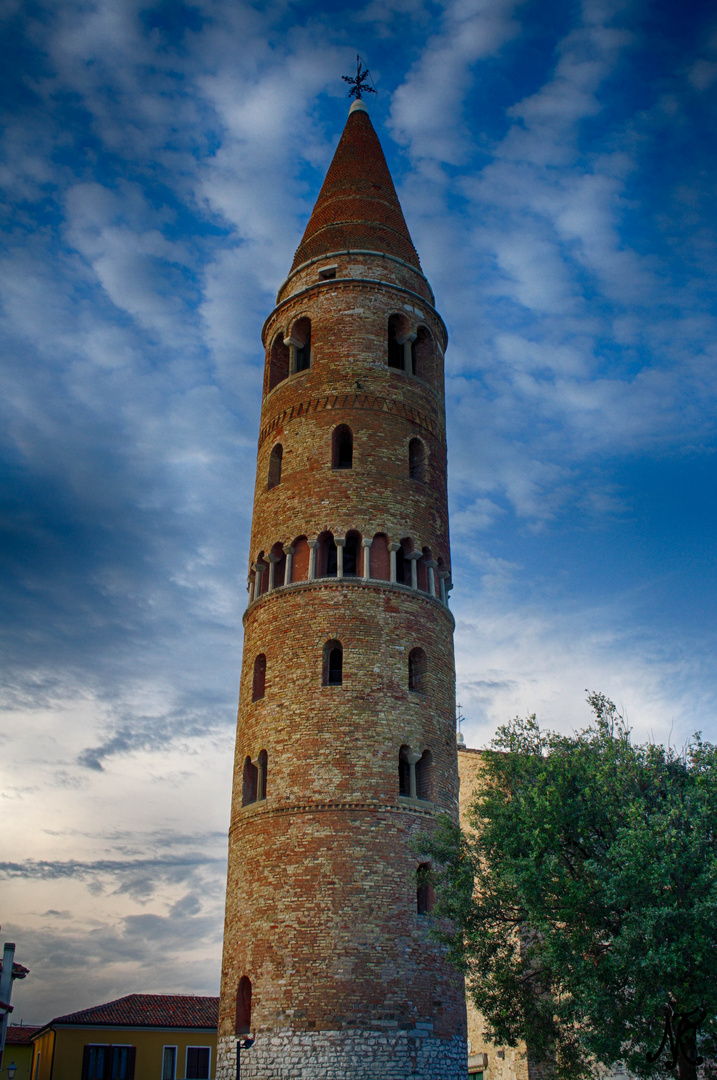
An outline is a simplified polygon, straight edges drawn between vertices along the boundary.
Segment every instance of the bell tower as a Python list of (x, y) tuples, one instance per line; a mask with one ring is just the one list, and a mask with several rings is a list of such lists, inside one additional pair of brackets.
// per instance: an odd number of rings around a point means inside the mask
[(405, 1080), (457, 1080), (466, 1076), (466, 1017), (463, 978), (448, 964), (430, 934), (432, 895), (412, 842), (443, 812), (458, 818), (453, 617), (447, 607), (450, 584), (443, 361), (447, 334), (407, 228), (386, 162), (363, 101), (358, 94), (293, 264), (262, 331), (266, 357), (253, 519), (231, 819), (217, 1070), (219, 1080), (235, 1080), (237, 1039), (250, 1032), (256, 1041), (241, 1054), (241, 1077), (257, 1080)]

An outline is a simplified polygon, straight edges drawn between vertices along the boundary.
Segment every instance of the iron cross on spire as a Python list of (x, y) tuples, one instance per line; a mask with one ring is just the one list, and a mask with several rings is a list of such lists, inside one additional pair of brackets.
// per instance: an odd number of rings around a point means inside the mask
[(342, 76), (343, 80), (351, 85), (349, 93), (349, 97), (355, 97), (358, 101), (362, 96), (362, 92), (376, 93), (377, 92), (373, 87), (366, 85), (366, 81), (369, 75), (369, 70), (364, 66), (362, 70), (362, 62), (360, 57), (357, 53), (357, 70), (356, 77)]

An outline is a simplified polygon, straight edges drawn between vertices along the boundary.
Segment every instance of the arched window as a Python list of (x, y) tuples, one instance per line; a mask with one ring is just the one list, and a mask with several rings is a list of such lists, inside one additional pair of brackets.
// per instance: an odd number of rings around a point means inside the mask
[(416, 339), (412, 345), (412, 366), (413, 374), (426, 381), (432, 381), (434, 377), (434, 347), (433, 340), (427, 328), (422, 326), (418, 330)]
[(323, 679), (324, 685), (335, 686), (342, 684), (343, 652), (341, 642), (335, 639), (327, 642), (324, 648)]
[(272, 449), (269, 462), (268, 483), (268, 491), (280, 484), (281, 480), (283, 449), (281, 444), (277, 444)]
[(409, 477), (414, 480), (422, 482), (425, 480), (425, 448), (421, 439), (417, 438), (412, 438), (409, 444)]
[(427, 666), (426, 654), (422, 648), (415, 648), (409, 653), (408, 664), (408, 687), (410, 691), (418, 693), (423, 692), (425, 689)]
[(272, 588), (279, 588), (285, 584), (286, 566), (286, 555), (284, 551), (284, 546), (280, 541), (272, 546), (269, 556), (269, 568), (267, 573), (272, 583)]
[(268, 388), (269, 392), (289, 375), (289, 363), (290, 357), (289, 348), (284, 344), (283, 336), (280, 332), (275, 337), (271, 347), (269, 361), (269, 381)]
[(374, 536), (371, 548), (371, 579), (390, 581), (390, 554), (388, 544), (388, 537), (384, 533), (379, 533)]
[(404, 317), (398, 314), (394, 314), (389, 317), (388, 324), (388, 367), (404, 370), (404, 349), (403, 342), (406, 332), (406, 321)]
[(258, 767), (252, 763), (250, 756), (246, 756), (244, 764), (243, 773), (242, 802), (242, 806), (248, 805), (257, 801), (258, 787)]
[(262, 749), (259, 754), (257, 761), (258, 771), (257, 794), (257, 801), (265, 800), (267, 788), (267, 773), (268, 757), (266, 749)]
[(250, 979), (246, 976), (242, 976), (238, 985), (236, 1001), (235, 1034), (237, 1036), (250, 1034), (251, 1029), (251, 1020), (252, 986)]
[(336, 577), (338, 564), (337, 549), (333, 534), (330, 532), (323, 532), (318, 536), (317, 558), (315, 572), (316, 577)]
[(292, 568), (291, 581), (295, 582), (307, 580), (310, 560), (310, 550), (306, 536), (302, 536), (295, 539), (291, 545), (294, 549), (292, 561)]
[(432, 755), (430, 750), (425, 750), (419, 760), (415, 765), (416, 779), (416, 795), (418, 799), (428, 800), (432, 799)]
[(399, 782), (399, 795), (404, 796), (409, 796), (411, 788), (410, 785), (410, 771), (409, 756), (411, 748), (407, 745), (402, 745), (399, 752), (398, 772)]
[(256, 658), (254, 664), (252, 694), (252, 701), (256, 701), (262, 699), (265, 694), (266, 662), (266, 658), (265, 654), (259, 654)]
[(400, 543), (400, 547), (396, 554), (396, 581), (411, 587), (412, 581), (412, 562), (409, 557), (413, 550), (413, 541), (409, 538), (403, 538)]
[(418, 572), (418, 588), (429, 593), (429, 569), (428, 564), (432, 559), (432, 555), (431, 550), (427, 547), (422, 547), (422, 556), (418, 562), (417, 568)]
[(344, 547), (343, 560), (343, 573), (345, 577), (359, 576), (360, 570), (361, 535), (353, 529), (347, 533)]
[(306, 370), (310, 367), (311, 357), (311, 321), (308, 317), (304, 317), (296, 321), (292, 328), (291, 335), (293, 340), (302, 344), (296, 344), (296, 350), (295, 371), (300, 372)]
[(332, 436), (332, 469), (351, 469), (353, 462), (353, 435), (351, 429), (348, 425), (340, 424), (334, 430)]
[(417, 912), (420, 916), (430, 914), (434, 903), (434, 892), (430, 877), (431, 869), (430, 863), (420, 863), (417, 870), (416, 898)]
[(268, 591), (268, 563), (265, 558), (265, 554), (263, 550), (259, 552), (255, 565), (258, 569), (254, 572), (259, 575), (259, 586), (256, 595), (262, 595)]

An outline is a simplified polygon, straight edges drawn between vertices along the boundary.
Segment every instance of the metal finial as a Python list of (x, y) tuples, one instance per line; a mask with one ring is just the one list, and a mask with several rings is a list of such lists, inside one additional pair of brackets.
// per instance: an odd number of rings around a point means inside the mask
[(464, 738), (461, 726), (465, 718), (462, 713), (462, 707), (460, 703), (456, 705), (457, 712), (456, 716), (457, 728), (457, 741), (460, 745), (464, 743)]
[(343, 80), (350, 84), (351, 88), (349, 92), (349, 98), (354, 97), (359, 101), (362, 97), (362, 92), (376, 93), (377, 91), (372, 87), (365, 84), (369, 74), (367, 67), (362, 67), (362, 62), (360, 57), (357, 53), (357, 70), (356, 77), (342, 76)]

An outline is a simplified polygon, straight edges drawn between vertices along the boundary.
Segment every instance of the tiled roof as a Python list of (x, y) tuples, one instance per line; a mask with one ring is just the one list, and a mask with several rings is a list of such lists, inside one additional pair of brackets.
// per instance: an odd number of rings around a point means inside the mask
[(176, 995), (131, 994), (111, 1002), (55, 1018), (51, 1024), (131, 1026), (142, 1026), (176, 1028), (216, 1028), (218, 1023), (218, 997), (207, 997)]
[(309, 259), (336, 251), (362, 249), (389, 253), (420, 269), (420, 262), (409, 233), (380, 143), (366, 111), (358, 108), (350, 114), (293, 263), (292, 270)]
[(19, 1025), (9, 1025), (6, 1034), (6, 1046), (11, 1045), (30, 1045), (32, 1036), (42, 1029), (40, 1026)]

